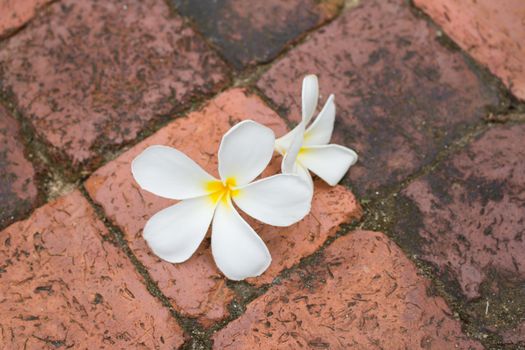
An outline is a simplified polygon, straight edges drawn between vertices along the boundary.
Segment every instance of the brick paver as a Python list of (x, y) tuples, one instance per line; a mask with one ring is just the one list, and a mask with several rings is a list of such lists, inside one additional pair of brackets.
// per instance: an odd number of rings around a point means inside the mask
[[(414, 243), (408, 246), (414, 253), (435, 265), (449, 288), (459, 283), (461, 293), (468, 299), (481, 299), (480, 312), (482, 321), (504, 329), (511, 337), (512, 331), (499, 320), (492, 320), (501, 309), (506, 309), (506, 319), (525, 326), (522, 317), (525, 310), (525, 293), (522, 288), (525, 277), (525, 258), (523, 241), (525, 237), (525, 170), (523, 141), (525, 137), (525, 125), (494, 127), (439, 167), (436, 171), (411, 183), (403, 193), (410, 201), (401, 212), (398, 225), (399, 234), (410, 234), (407, 240)], [(515, 328), (514, 339), (525, 343), (525, 333)]]
[(480, 344), (467, 339), (461, 330), (460, 323), (450, 317), (450, 311), (442, 298), (428, 295), (429, 282), (417, 275), (417, 270), (396, 245), (383, 234), (367, 231), (356, 231), (338, 239), (322, 253), (316, 262), (293, 273), (290, 279), (275, 287), (251, 303), (240, 318), (232, 322), (214, 336), (214, 349), (456, 349), (482, 349)]
[(258, 87), (281, 108), (283, 113), (293, 120), (299, 120), (300, 83), (304, 74), (315, 73), (319, 75), (323, 103), (330, 93), (335, 93), (337, 112), (335, 135), (337, 140), (354, 149), (362, 156), (347, 177), (360, 193), (385, 185), (396, 183), (423, 165), (429, 163), (440, 149), (463, 130), (466, 125), (476, 122), (485, 115), (485, 106), (498, 104), (498, 95), (471, 70), (460, 53), (449, 50), (435, 40), (435, 31), (425, 21), (414, 16), (404, 0), (371, 0), (362, 2), (357, 7), (350, 9), (288, 54), (267, 72), (258, 83)]
[[(175, 349), (205, 345), (211, 335), (215, 349), (483, 349), (480, 343), (467, 335), (463, 325), (489, 348), (525, 348), (525, 258), (523, 241), (525, 232), (525, 117), (520, 99), (525, 100), (525, 7), (523, 0), (413, 0), (292, 0), (286, 1), (192, 0), (0, 0), (0, 163), (0, 348), (13, 349)], [(288, 228), (271, 227), (242, 214), (267, 244), (274, 260), (265, 274), (242, 283), (229, 283), (213, 263), (209, 235), (190, 260), (178, 265), (162, 261), (151, 252), (141, 234), (146, 221), (156, 212), (175, 203), (141, 190), (131, 175), (131, 161), (149, 145), (160, 144), (178, 148), (217, 177), (217, 150), (224, 132), (241, 120), (252, 119), (272, 128), (279, 137), (289, 129), (278, 113), (292, 123), (300, 121), (301, 79), (309, 73), (319, 75), (322, 105), (331, 92), (336, 95), (337, 115), (333, 141), (355, 149), (361, 157), (340, 186), (330, 187), (316, 178), (311, 214)], [(37, 209), (46, 194), (38, 189), (45, 164), (61, 174), (89, 177), (83, 185), (108, 221), (123, 233), (128, 246), (182, 318), (180, 324), (158, 298), (149, 294), (146, 282), (101, 221), (78, 189)], [(372, 203), (362, 225), (387, 228), (390, 234), (360, 230), (345, 233), (323, 248), (327, 239), (363, 216), (361, 207), (348, 187)], [(263, 176), (279, 173), (281, 157), (276, 154)], [(420, 274), (408, 254), (434, 276), (434, 284)], [(230, 85), (246, 85), (250, 88), (229, 88), (195, 111), (199, 104)], [(495, 74), (518, 99), (513, 99), (488, 72)], [(136, 141), (169, 120), (168, 124), (141, 142)], [(135, 145), (92, 173), (130, 143)], [(41, 153), (35, 163), (27, 145)], [(223, 325), (233, 309), (236, 319)], [(441, 296), (451, 299), (454, 313)], [(268, 106), (253, 90), (269, 99)], [(444, 152), (453, 142), (456, 152)], [(16, 119), (3, 105), (16, 110)], [(384, 199), (385, 190), (397, 193)]]
[(182, 332), (169, 311), (150, 295), (140, 281), (140, 277), (125, 255), (117, 248), (102, 240), (102, 236), (109, 234), (101, 222), (97, 220), (91, 207), (79, 192), (75, 191), (35, 211), (29, 219), (12, 225), (1, 233), (0, 258), (0, 308), (1, 322), (0, 343), (3, 349), (48, 349), (63, 348), (86, 349), (172, 349), (181, 345), (183, 341)]
[(37, 10), (43, 5), (50, 2), (52, 0), (0, 0), (0, 38), (8, 35), (17, 29), (22, 26), (32, 18), (33, 18)]
[(2, 145), (0, 151), (0, 229), (27, 213), (37, 204), (38, 194), (34, 179), (35, 171), (30, 161), (28, 161), (24, 154), (24, 147), (21, 141), (20, 129), (17, 120), (11, 116), (7, 110), (0, 105), (0, 145)]
[(181, 14), (189, 17), (196, 23), (197, 27), (220, 51), (223, 56), (235, 67), (240, 69), (248, 65), (270, 61), (275, 58), (286, 45), (298, 39), (308, 31), (334, 17), (344, 2), (340, 0), (290, 0), (286, 1), (272, 0), (261, 1), (231, 0), (220, 1), (212, 0), (197, 1), (185, 0), (171, 0)]
[(26, 29), (10, 39), (0, 50), (0, 85), (22, 112), (32, 123), (37, 133), (55, 149), (57, 155), (66, 155), (75, 166), (104, 155), (113, 147), (135, 139), (138, 133), (160, 117), (189, 106), (193, 99), (217, 91), (226, 81), (226, 67), (214, 52), (178, 17), (172, 14), (164, 1), (149, 0), (109, 1), (88, 0), (84, 1), (67, 0), (54, 3), (43, 13), (35, 18)]
[(432, 17), (454, 41), (478, 61), (487, 66), (495, 74), (500, 77), (516, 96), (525, 100), (525, 63), (523, 57), (525, 57), (525, 3), (521, 0), (479, 0), (466, 2), (459, 0), (414, 0), (415, 4)]
[[(130, 161), (150, 144), (170, 145), (184, 152), (214, 176), (218, 176), (216, 155), (221, 137), (231, 126), (244, 119), (250, 118), (270, 127), (281, 134), (286, 130), (284, 122), (258, 98), (239, 89), (233, 89), (220, 95), (209, 103), (203, 110), (192, 113), (187, 117), (176, 120), (93, 174), (86, 183), (86, 187), (93, 199), (103, 207), (106, 213), (124, 232), (132, 250), (147, 268), (163, 292), (183, 314), (198, 318), (205, 326), (228, 315), (227, 306), (233, 296), (214, 264), (209, 247), (209, 240), (205, 240), (196, 254), (184, 264), (173, 264), (161, 261), (152, 254), (141, 236), (143, 227), (149, 217), (159, 210), (174, 203), (138, 189), (130, 173)], [(340, 186), (332, 188), (318, 184), (314, 200), (312, 213), (300, 223), (288, 228), (278, 228), (259, 224), (249, 219), (250, 223), (267, 243), (274, 259), (268, 271), (262, 277), (249, 281), (258, 285), (269, 282), (283, 269), (291, 266), (320, 247), (329, 235), (334, 234), (340, 224), (359, 217), (361, 210), (352, 194)], [(279, 170), (277, 158), (268, 173)]]
[[(311, 212), (307, 217), (297, 224), (287, 228), (278, 228), (261, 224), (247, 218), (251, 225), (264, 239), (273, 257), (273, 262), (265, 274), (256, 278), (251, 278), (247, 281), (259, 286), (272, 281), (281, 270), (291, 267), (299, 262), (301, 258), (311, 255), (325, 242), (327, 238), (334, 235), (339, 229), (342, 223), (348, 223), (361, 217), (362, 211), (354, 196), (341, 186), (331, 187), (320, 180), (315, 182), (315, 191)], [(275, 162), (271, 169), (272, 173), (280, 172), (280, 162)]]

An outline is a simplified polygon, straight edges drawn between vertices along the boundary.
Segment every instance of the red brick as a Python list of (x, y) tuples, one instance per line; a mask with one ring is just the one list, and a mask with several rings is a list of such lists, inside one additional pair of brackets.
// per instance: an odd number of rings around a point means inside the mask
[[(207, 239), (190, 261), (180, 264), (173, 264), (162, 261), (152, 254), (142, 237), (142, 229), (148, 218), (161, 209), (175, 203), (140, 190), (131, 176), (130, 161), (149, 145), (158, 144), (173, 146), (187, 154), (211, 174), (218, 177), (216, 155), (222, 135), (234, 124), (244, 119), (249, 118), (268, 126), (277, 132), (284, 133), (286, 129), (284, 122), (256, 96), (251, 96), (239, 89), (233, 89), (220, 95), (209, 103), (203, 110), (192, 113), (187, 117), (176, 120), (96, 172), (86, 181), (86, 188), (94, 200), (102, 206), (107, 214), (124, 232), (131, 248), (178, 310), (186, 315), (198, 318), (205, 326), (228, 315), (227, 306), (234, 296), (225, 284), (225, 280), (214, 265)], [(251, 224), (267, 243), (274, 259), (268, 271), (260, 277), (250, 281), (258, 285), (269, 282), (283, 269), (291, 266), (317, 249), (329, 235), (333, 234), (341, 223), (349, 221), (360, 216), (361, 211), (353, 195), (342, 187), (331, 188), (318, 184), (311, 214), (300, 223), (288, 228), (279, 228), (262, 225), (250, 220)], [(276, 160), (266, 174), (279, 170)]]
[(7, 110), (0, 105), (0, 143), (2, 147), (0, 151), (0, 228), (4, 227), (13, 221), (28, 213), (38, 202), (38, 192), (35, 183), (35, 171), (30, 161), (28, 161), (24, 154), (24, 147), (20, 140), (20, 129), (17, 120), (12, 117)]
[(80, 349), (120, 349), (129, 348), (172, 349), (183, 344), (183, 333), (167, 309), (157, 300), (148, 293), (133, 266), (119, 249), (102, 240), (102, 235), (109, 234), (101, 222), (97, 220), (91, 207), (79, 192), (75, 191), (35, 211), (29, 219), (15, 224), (1, 232), (0, 257), (2, 263), (0, 275), (0, 312), (2, 319), (0, 342), (7, 349), (48, 349), (61, 347)]
[(486, 0), (471, 0), (466, 2), (459, 0), (414, 0), (415, 4), (432, 17), (457, 44), (480, 62), (485, 65), (506, 84), (517, 97), (525, 100), (525, 63), (523, 59), (525, 55), (525, 4), (522, 0), (502, 0), (498, 1)]
[(427, 295), (428, 282), (418, 275), (415, 267), (393, 243), (384, 234), (367, 231), (356, 231), (338, 239), (322, 253), (316, 262), (309, 266), (296, 271), (285, 281), (251, 303), (244, 314), (214, 335), (214, 349), (405, 349), (482, 349), (480, 344), (470, 340), (462, 333), (460, 323), (450, 317), (450, 311), (442, 298)]
[[(248, 282), (258, 285), (269, 283), (275, 278), (277, 274), (285, 268), (289, 268), (299, 262), (301, 258), (311, 255), (325, 242), (327, 238), (334, 235), (339, 229), (341, 224), (348, 223), (361, 217), (362, 211), (354, 196), (342, 186), (331, 187), (320, 180), (315, 182), (315, 192), (311, 212), (307, 217), (295, 225), (285, 228), (278, 228), (258, 223), (253, 220), (249, 220), (250, 225), (263, 237), (272, 255), (273, 261), (266, 273), (256, 278), (248, 279)], [(271, 170), (276, 174), (279, 170), (280, 162), (275, 162)]]
[(36, 11), (42, 6), (51, 1), (52, 0), (0, 0), (0, 37), (11, 34), (15, 30), (22, 26), (35, 16)]
[[(411, 183), (402, 193), (409, 201), (406, 207), (412, 208), (399, 218), (398, 231), (411, 234), (405, 239), (415, 243), (406, 247), (421, 258), (433, 264), (448, 286), (459, 285), (465, 303), (472, 307), (473, 317), (477, 317), (489, 329), (506, 332), (510, 338), (521, 341), (525, 346), (525, 333), (519, 331), (519, 323), (524, 327), (523, 316), (525, 309), (525, 292), (522, 287), (525, 276), (525, 257), (523, 241), (525, 233), (525, 170), (523, 141), (525, 137), (525, 125), (494, 127), (441, 165), (432, 173)], [(481, 299), (480, 305), (466, 303)], [(505, 321), (499, 319), (498, 312), (503, 312)]]
[(162, 1), (148, 0), (144, 1), (134, 0), (116, 2), (89, 0), (85, 1), (65, 0), (51, 5), (45, 12), (35, 18), (25, 30), (10, 39), (0, 51), (0, 79), (5, 93), (12, 93), (20, 111), (30, 120), (37, 134), (50, 144), (61, 157), (65, 155), (77, 166), (92, 160), (94, 164), (108, 150), (135, 139), (138, 133), (163, 116), (189, 106), (193, 99), (216, 91), (227, 81), (225, 66), (220, 60), (181, 18), (170, 14), (170, 8)]
[(249, 65), (271, 61), (289, 44), (295, 41), (307, 32), (334, 17), (343, 4), (343, 0), (290, 0), (286, 1), (272, 0), (261, 1), (229, 0), (222, 1), (208, 0), (200, 1), (178, 0), (171, 0), (181, 14), (189, 17), (196, 23), (197, 27), (220, 51), (223, 56), (235, 67), (239, 69)]
[(471, 70), (460, 52), (452, 52), (435, 40), (435, 31), (422, 19), (415, 17), (404, 0), (371, 0), (361, 2), (357, 7), (347, 10), (335, 20), (290, 52), (267, 72), (258, 83), (258, 87), (276, 104), (289, 119), (297, 121), (300, 115), (301, 80), (305, 74), (314, 73), (319, 75), (323, 103), (330, 93), (334, 93), (337, 109), (335, 140), (355, 149), (360, 156), (360, 161), (352, 168), (347, 179), (360, 194), (384, 185), (397, 183), (415, 170), (432, 161), (438, 151), (464, 130), (466, 126), (477, 122), (486, 114), (485, 106), (499, 104), (498, 94)]

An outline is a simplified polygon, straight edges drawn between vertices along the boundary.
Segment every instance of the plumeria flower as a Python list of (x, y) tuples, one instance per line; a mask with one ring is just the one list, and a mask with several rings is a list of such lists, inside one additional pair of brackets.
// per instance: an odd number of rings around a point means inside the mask
[(213, 257), (218, 267), (229, 279), (238, 280), (261, 275), (271, 263), (271, 256), (264, 242), (239, 214), (231, 202), (252, 217), (264, 223), (275, 226), (288, 226), (302, 219), (310, 210), (310, 191), (308, 185), (298, 175), (280, 174), (253, 181), (266, 168), (272, 157), (275, 138), (272, 130), (253, 121), (243, 121), (232, 128), (223, 136), (218, 153), (218, 170), (220, 180), (213, 177), (183, 153), (171, 147), (157, 145), (149, 147), (132, 161), (132, 172), (136, 181), (143, 189), (165, 198), (181, 200), (181, 202), (162, 210), (149, 219), (143, 230), (143, 236), (154, 253), (162, 259), (174, 263), (180, 263), (190, 258), (204, 238), (209, 227), (212, 222), (211, 247)]
[(291, 173), (300, 175), (313, 188), (312, 178), (309, 171), (314, 173), (330, 185), (335, 186), (342, 178), (351, 166), (356, 163), (358, 156), (353, 150), (336, 144), (329, 144), (333, 132), (336, 108), (333, 94), (329, 96), (327, 101), (315, 120), (308, 126), (317, 107), (319, 92), (318, 81), (316, 75), (308, 75), (303, 79), (302, 96), (302, 120), (293, 130), (276, 140), (274, 149), (283, 156), (282, 167), (282, 173)]

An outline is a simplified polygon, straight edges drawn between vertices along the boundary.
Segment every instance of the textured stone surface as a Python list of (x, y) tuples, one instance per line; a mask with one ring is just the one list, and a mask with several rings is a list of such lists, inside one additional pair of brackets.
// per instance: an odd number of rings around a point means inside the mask
[(13, 221), (25, 214), (36, 205), (38, 192), (34, 181), (35, 171), (32, 164), (27, 160), (24, 154), (24, 147), (20, 140), (19, 127), (17, 120), (12, 117), (7, 110), (0, 105), (0, 147), (0, 228), (4, 227)]
[(112, 245), (102, 241), (102, 235), (109, 234), (101, 222), (97, 220), (92, 209), (79, 192), (76, 191), (35, 211), (29, 219), (15, 224), (0, 233), (1, 240), (0, 249), (0, 307), (1, 323), (0, 342), (5, 349), (47, 349), (64, 348), (87, 349), (172, 349), (181, 345), (183, 341), (182, 332), (169, 311), (150, 295), (140, 281), (140, 277), (125, 255)]
[[(170, 205), (174, 202), (160, 198), (138, 188), (130, 173), (130, 161), (149, 145), (156, 144), (170, 145), (184, 152), (214, 176), (218, 176), (216, 155), (222, 135), (233, 125), (248, 117), (270, 127), (277, 132), (283, 133), (286, 129), (284, 122), (256, 96), (248, 96), (243, 90), (233, 89), (222, 94), (213, 100), (201, 111), (194, 112), (187, 117), (176, 120), (96, 172), (86, 181), (86, 188), (94, 200), (102, 206), (109, 217), (123, 230), (132, 249), (179, 311), (189, 316), (196, 317), (206, 325), (227, 315), (227, 305), (233, 298), (232, 292), (225, 286), (225, 281), (215, 266), (209, 247), (209, 239), (205, 240), (195, 255), (185, 263), (173, 264), (162, 261), (152, 254), (142, 237), (142, 229), (148, 218), (161, 209)], [(270, 282), (281, 270), (296, 263), (302, 258), (318, 249), (327, 237), (335, 232), (340, 224), (359, 217), (361, 211), (353, 195), (342, 187), (331, 188), (318, 184), (311, 214), (301, 222), (288, 228), (277, 228), (259, 224), (252, 220), (248, 221), (267, 243), (274, 259), (268, 271), (259, 278), (251, 279), (251, 283), (260, 284)], [(277, 171), (279, 162), (275, 161), (266, 174)]]
[(492, 72), (501, 78), (517, 97), (525, 100), (525, 63), (523, 59), (525, 55), (525, 2), (521, 0), (470, 0), (466, 1), (456, 0), (414, 0), (415, 4), (433, 18), (455, 42), (477, 60), (488, 67)]
[(435, 40), (435, 31), (422, 19), (416, 18), (403, 0), (371, 0), (362, 2), (357, 7), (350, 9), (289, 53), (266, 73), (258, 83), (258, 87), (281, 108), (281, 112), (293, 120), (298, 121), (302, 76), (312, 72), (319, 75), (323, 103), (330, 93), (335, 93), (337, 113), (335, 140), (355, 149), (361, 156), (359, 161), (349, 174), (348, 180), (354, 185), (359, 193), (385, 185), (396, 183), (423, 165), (431, 161), (438, 151), (468, 125), (477, 122), (485, 115), (485, 105), (496, 105), (499, 101), (495, 92), (470, 69), (460, 53), (450, 51)]
[(215, 91), (225, 83), (225, 65), (192, 30), (183, 24), (180, 18), (170, 14), (170, 10), (164, 2), (152, 0), (104, 1), (91, 0), (85, 1), (66, 0), (51, 5), (45, 13), (36, 17), (26, 29), (10, 39), (0, 50), (0, 87), (6, 92), (11, 93), (22, 113), (30, 119), (38, 135), (56, 149), (59, 155), (64, 154), (77, 165), (99, 156), (112, 147), (134, 139), (151, 122), (189, 105), (192, 99)]
[(427, 295), (429, 282), (418, 276), (414, 266), (395, 245), (384, 234), (366, 231), (356, 231), (338, 239), (310, 266), (294, 272), (288, 280), (273, 288), (250, 304), (245, 314), (214, 335), (214, 349), (456, 349), (483, 349), (478, 343), (468, 340), (462, 332), (459, 322), (450, 317), (450, 310), (441, 298)]
[[(436, 266), (439, 273), (449, 288), (459, 284), (461, 293), (469, 300), (477, 298), (481, 300), (479, 304), (481, 321), (493, 326), (507, 328), (497, 318), (501, 312), (505, 314), (502, 318), (509, 324), (522, 322), (525, 314), (525, 252), (524, 248), (525, 230), (525, 150), (522, 143), (525, 138), (525, 125), (494, 127), (443, 164), (434, 172), (411, 183), (402, 193), (409, 199), (399, 219), (398, 228), (400, 235), (409, 234), (408, 240), (414, 243), (408, 247), (417, 255)], [(513, 337), (525, 343), (525, 334), (517, 328)], [(513, 332), (505, 329), (509, 335)]]
[(239, 69), (251, 64), (271, 61), (288, 44), (298, 39), (308, 31), (321, 24), (336, 15), (343, 2), (339, 0), (290, 0), (286, 1), (274, 0), (259, 1), (233, 0), (218, 1), (214, 0), (195, 1), (189, 0), (171, 0), (181, 14), (189, 17), (195, 22), (197, 27), (220, 51), (223, 56), (234, 66)]
[(0, 37), (8, 35), (31, 19), (35, 14), (38, 8), (52, 0), (0, 0)]

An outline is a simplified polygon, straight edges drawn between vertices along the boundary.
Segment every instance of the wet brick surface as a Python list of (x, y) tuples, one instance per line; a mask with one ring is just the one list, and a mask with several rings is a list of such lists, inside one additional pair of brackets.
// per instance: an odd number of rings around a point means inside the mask
[(38, 194), (34, 178), (35, 172), (32, 163), (24, 156), (24, 147), (21, 141), (20, 128), (17, 120), (4, 108), (0, 104), (0, 214), (0, 228), (4, 227), (15, 220), (28, 213), (37, 204)]
[(525, 101), (525, 63), (523, 59), (525, 55), (525, 3), (521, 0), (474, 0), (466, 2), (457, 0), (415, 0), (414, 3), (435, 20), (454, 41), (477, 60), (488, 67), (495, 74), (500, 77), (516, 96)]
[[(525, 327), (523, 320), (525, 313), (525, 292), (522, 287), (525, 282), (525, 257), (524, 250), (525, 228), (525, 150), (522, 143), (525, 138), (525, 125), (495, 126), (441, 165), (432, 173), (411, 183), (403, 192), (406, 201), (398, 219), (398, 235), (409, 234), (406, 238), (415, 244), (410, 246), (418, 256), (434, 265), (449, 288), (457, 285), (461, 294), (473, 303), (474, 312), (479, 308), (477, 317), (493, 331), (502, 328), (513, 341), (521, 341), (525, 347), (525, 334), (518, 326)], [(502, 313), (504, 318), (517, 327), (509, 329), (496, 319)]]
[(91, 207), (80, 192), (76, 191), (36, 210), (28, 220), (16, 223), (1, 232), (0, 255), (0, 308), (1, 322), (0, 343), (3, 349), (47, 349), (64, 348), (87, 349), (172, 349), (181, 345), (183, 341), (182, 331), (167, 309), (151, 296), (140, 281), (140, 277), (126, 257), (117, 248), (102, 240), (102, 235), (109, 234), (101, 222), (97, 220)]
[(318, 260), (308, 268), (300, 269), (293, 273), (290, 279), (273, 288), (250, 304), (244, 314), (214, 335), (214, 349), (456, 349), (482, 349), (481, 345), (467, 339), (461, 330), (460, 323), (450, 317), (450, 311), (441, 298), (427, 295), (429, 283), (417, 274), (417, 270), (398, 248), (384, 234), (367, 231), (356, 231), (338, 239), (322, 253)]
[(335, 140), (355, 149), (362, 156), (347, 179), (358, 193), (362, 194), (381, 185), (388, 185), (398, 182), (423, 165), (432, 161), (437, 151), (464, 130), (467, 125), (478, 122), (485, 114), (485, 106), (499, 104), (498, 95), (471, 70), (460, 53), (451, 51), (440, 44), (435, 38), (436, 32), (422, 19), (417, 18), (402, 0), (370, 0), (350, 9), (293, 50), (284, 58), (272, 66), (258, 83), (258, 87), (280, 108), (282, 113), (292, 120), (298, 121), (302, 76), (309, 73), (318, 73), (323, 103), (330, 93), (334, 93), (337, 107)]
[(219, 50), (224, 57), (235, 67), (239, 69), (251, 64), (267, 62), (274, 58), (290, 43), (298, 39), (309, 30), (314, 28), (336, 15), (344, 1), (338, 0), (290, 0), (286, 1), (272, 0), (261, 1), (231, 0), (220, 1), (210, 0), (199, 1), (185, 0), (171, 0), (180, 13), (192, 19), (196, 24), (197, 29), (205, 35)]
[[(147, 268), (165, 295), (171, 299), (175, 307), (185, 315), (196, 317), (205, 325), (228, 315), (227, 306), (234, 294), (225, 286), (225, 281), (213, 262), (209, 245), (209, 240), (205, 240), (195, 255), (184, 264), (172, 264), (156, 258), (150, 251), (142, 237), (142, 229), (148, 218), (158, 211), (175, 202), (160, 198), (139, 189), (131, 176), (130, 163), (133, 158), (150, 144), (170, 145), (184, 152), (210, 173), (217, 177), (217, 164), (216, 155), (221, 137), (231, 126), (248, 117), (282, 133), (286, 130), (284, 122), (255, 95), (249, 96), (241, 89), (233, 89), (222, 94), (213, 100), (201, 111), (194, 112), (187, 117), (176, 120), (93, 174), (86, 183), (86, 188), (94, 200), (103, 207), (108, 216), (123, 230), (132, 250)], [(361, 211), (353, 195), (341, 186), (332, 188), (318, 184), (311, 214), (301, 222), (288, 228), (279, 228), (258, 224), (252, 220), (248, 221), (267, 243), (274, 259), (268, 271), (260, 277), (249, 281), (257, 285), (270, 282), (280, 271), (297, 263), (301, 258), (311, 254), (321, 246), (328, 236), (336, 232), (340, 224), (359, 218)], [(279, 168), (277, 159), (266, 173), (276, 172)]]
[(183, 24), (180, 18), (171, 14), (167, 5), (162, 1), (149, 0), (143, 1), (79, 1), (67, 0), (53, 4), (27, 27), (0, 47), (0, 88), (17, 102), (18, 108), (31, 122), (37, 134), (53, 147), (57, 155), (63, 155), (76, 166), (102, 155), (113, 147), (134, 139), (151, 122), (190, 105), (192, 99), (217, 91), (226, 81), (226, 69), (223, 63), (191, 29)]

